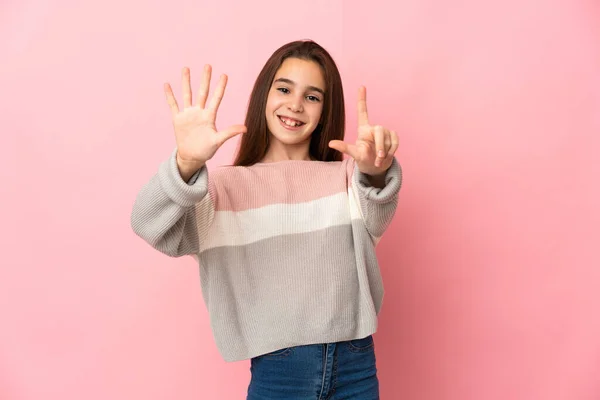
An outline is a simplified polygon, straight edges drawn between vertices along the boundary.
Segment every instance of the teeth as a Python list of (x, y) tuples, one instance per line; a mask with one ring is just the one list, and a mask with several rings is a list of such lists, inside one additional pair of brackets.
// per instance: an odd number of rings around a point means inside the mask
[(281, 120), (287, 125), (291, 127), (295, 127), (301, 125), (301, 123), (299, 122), (292, 121), (286, 118), (281, 117)]

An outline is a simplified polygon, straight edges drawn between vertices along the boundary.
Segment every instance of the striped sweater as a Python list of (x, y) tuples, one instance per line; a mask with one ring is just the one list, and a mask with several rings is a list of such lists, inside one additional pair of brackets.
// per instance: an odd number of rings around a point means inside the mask
[(375, 332), (384, 292), (374, 247), (394, 216), (402, 178), (400, 166), (395, 159), (386, 176), (384, 189), (373, 188), (351, 158), (340, 162), (288, 161), (255, 164), (249, 167), (227, 166), (208, 171), (205, 166), (186, 183), (181, 179), (176, 163), (176, 149), (138, 194), (131, 215), (131, 224), (135, 233), (159, 251), (173, 257), (191, 255), (199, 262), (202, 295), (210, 317), (211, 328), (219, 352), (226, 361), (242, 360), (291, 346), (339, 341), (362, 338)]

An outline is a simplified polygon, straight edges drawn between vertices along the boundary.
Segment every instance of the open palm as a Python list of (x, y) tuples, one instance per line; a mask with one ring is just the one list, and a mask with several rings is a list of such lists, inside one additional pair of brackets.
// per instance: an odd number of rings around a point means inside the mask
[(206, 64), (199, 90), (196, 104), (192, 106), (192, 95), (190, 81), (190, 71), (187, 67), (182, 70), (182, 78), (183, 110), (180, 110), (171, 88), (167, 82), (164, 86), (167, 102), (171, 110), (177, 145), (177, 155), (178, 163), (194, 166), (201, 166), (213, 157), (220, 146), (227, 140), (238, 134), (246, 132), (246, 127), (242, 125), (234, 125), (222, 131), (217, 131), (216, 124), (216, 118), (218, 109), (224, 94), (227, 81), (227, 75), (222, 74), (209, 104), (206, 104), (209, 91), (212, 67)]

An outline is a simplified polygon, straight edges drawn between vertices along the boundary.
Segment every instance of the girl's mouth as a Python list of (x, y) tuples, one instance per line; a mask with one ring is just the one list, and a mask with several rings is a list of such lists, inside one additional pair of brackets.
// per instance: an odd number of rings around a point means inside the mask
[(287, 129), (292, 130), (296, 130), (300, 127), (304, 125), (304, 123), (300, 121), (290, 118), (282, 116), (277, 116), (280, 121), (281, 125)]

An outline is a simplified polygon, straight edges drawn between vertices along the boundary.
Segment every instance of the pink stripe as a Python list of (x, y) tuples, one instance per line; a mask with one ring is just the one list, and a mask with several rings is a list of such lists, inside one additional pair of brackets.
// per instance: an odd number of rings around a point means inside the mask
[(351, 181), (354, 164), (354, 159), (347, 159), (341, 162), (289, 161), (254, 165), (250, 167), (234, 167), (230, 166), (220, 167), (209, 171), (209, 188), (211, 197), (215, 206), (215, 211), (240, 211), (267, 206), (273, 204), (289, 204), (306, 202), (347, 191)]

